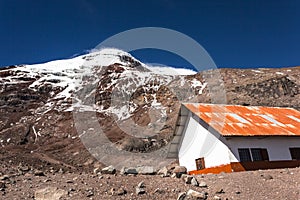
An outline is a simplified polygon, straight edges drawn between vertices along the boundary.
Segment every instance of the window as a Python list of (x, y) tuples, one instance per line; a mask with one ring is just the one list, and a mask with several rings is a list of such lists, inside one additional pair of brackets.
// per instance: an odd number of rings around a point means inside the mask
[(269, 160), (267, 149), (255, 148), (251, 148), (251, 152), (253, 161), (260, 161)]
[(202, 158), (199, 158), (195, 160), (196, 162), (196, 166), (197, 170), (200, 170), (205, 168), (205, 164), (203, 156)]
[(260, 152), (260, 149), (254, 148), (256, 149), (251, 149), (251, 152), (253, 161), (258, 161), (262, 160), (262, 156)]
[(238, 149), (239, 156), (240, 158), (240, 162), (260, 161), (268, 161), (269, 159), (269, 158), (268, 154), (267, 149), (259, 148), (250, 148), (252, 149), (246, 148), (240, 148), (242, 149)]
[(291, 156), (293, 160), (300, 160), (300, 147), (298, 148), (291, 148), (289, 149), (290, 151)]
[(242, 149), (238, 149), (239, 157), (240, 157), (240, 161), (243, 162), (251, 161), (251, 159), (250, 152), (248, 148), (244, 148)]

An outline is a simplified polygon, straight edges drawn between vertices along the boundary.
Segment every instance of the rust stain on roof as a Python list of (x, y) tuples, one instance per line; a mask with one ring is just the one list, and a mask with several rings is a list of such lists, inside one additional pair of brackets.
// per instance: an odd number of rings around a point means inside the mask
[(184, 106), (199, 117), (222, 135), (225, 136), (300, 136), (300, 112), (294, 109), (290, 108), (271, 107), (249, 106), (229, 105), (225, 105), (185, 103)]

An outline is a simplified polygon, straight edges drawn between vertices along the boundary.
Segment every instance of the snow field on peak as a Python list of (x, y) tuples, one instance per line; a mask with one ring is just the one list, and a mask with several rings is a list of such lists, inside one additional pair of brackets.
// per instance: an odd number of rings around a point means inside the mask
[(190, 69), (180, 68), (171, 67), (167, 66), (159, 66), (148, 64), (150, 65), (146, 64), (143, 66), (145, 67), (153, 72), (157, 74), (164, 75), (193, 75), (198, 73)]
[(97, 66), (107, 66), (114, 63), (127, 64), (120, 61), (119, 56), (126, 55), (130, 55), (125, 52), (119, 50), (113, 49), (104, 49), (99, 51), (69, 59), (52, 61), (45, 63), (39, 64), (27, 65), (20, 67), (15, 68), (11, 70), (26, 72), (26, 77), (31, 77), (42, 76), (38, 80), (31, 84), (29, 87), (34, 89), (46, 83), (51, 85), (54, 87), (60, 87), (64, 89), (60, 93), (56, 95), (55, 99), (66, 98), (71, 97), (71, 92), (75, 90), (77, 85), (79, 87), (81, 77), (88, 74), (92, 74), (92, 67)]
[[(62, 110), (66, 111), (73, 111), (75, 107), (81, 108), (78, 111), (94, 111), (105, 112), (116, 115), (119, 121), (129, 118), (138, 106), (133, 103), (123, 99), (131, 96), (141, 86), (148, 96), (143, 96), (143, 101), (152, 109), (159, 111), (162, 117), (166, 115), (166, 110), (157, 100), (156, 93), (161, 85), (167, 85), (179, 75), (191, 75), (197, 73), (190, 69), (156, 66), (149, 66), (140, 62), (128, 53), (121, 50), (111, 49), (104, 49), (69, 59), (52, 61), (46, 63), (40, 64), (27, 65), (11, 69), (17, 72), (24, 72), (22, 76), (30, 78), (38, 78), (29, 87), (35, 90), (46, 84), (50, 85), (54, 88), (58, 87), (62, 90), (47, 102), (52, 102), (52, 100), (65, 100), (71, 97), (72, 93), (79, 90), (84, 87), (83, 80), (83, 76), (91, 77), (96, 83), (101, 82), (102, 77), (95, 73), (99, 67), (108, 66), (114, 64), (118, 64), (125, 70), (120, 73), (107, 74), (112, 79), (107, 87), (101, 89), (100, 93), (113, 88), (112, 100), (112, 104), (109, 108), (104, 110), (102, 106), (88, 105), (82, 105), (81, 99), (76, 99), (76, 103), (72, 105), (62, 103), (60, 104), (68, 106)], [(126, 57), (128, 57), (134, 61), (141, 63), (142, 66), (150, 71), (139, 71), (139, 69), (129, 67), (130, 63)], [(206, 85), (195, 79), (191, 83), (193, 87), (200, 87), (199, 94), (201, 94)], [(44, 109), (47, 111), (56, 107), (55, 105), (46, 103)], [(87, 95), (94, 95), (96, 92), (96, 88), (92, 91)], [(184, 77), (180, 77), (181, 82), (185, 82)], [(153, 89), (154, 92), (148, 92)]]

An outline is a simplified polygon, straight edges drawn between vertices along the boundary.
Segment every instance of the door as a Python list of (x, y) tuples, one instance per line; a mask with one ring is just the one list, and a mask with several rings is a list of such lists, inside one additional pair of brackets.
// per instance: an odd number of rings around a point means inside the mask
[(196, 164), (197, 171), (198, 170), (200, 170), (205, 168), (205, 166), (204, 157), (200, 158), (199, 158), (195, 160)]

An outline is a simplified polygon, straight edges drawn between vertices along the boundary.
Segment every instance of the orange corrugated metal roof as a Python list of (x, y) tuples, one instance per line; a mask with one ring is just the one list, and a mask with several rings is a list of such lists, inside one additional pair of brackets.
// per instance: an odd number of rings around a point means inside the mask
[(251, 106), (229, 105), (224, 105), (192, 103), (185, 103), (184, 106), (199, 117), (222, 135), (225, 136), (300, 136), (300, 112), (296, 110), (291, 108), (269, 107)]

